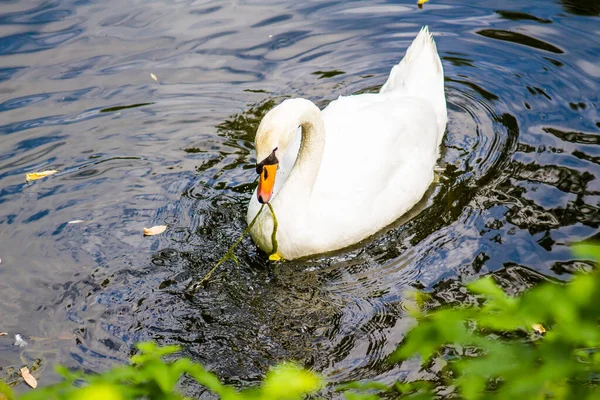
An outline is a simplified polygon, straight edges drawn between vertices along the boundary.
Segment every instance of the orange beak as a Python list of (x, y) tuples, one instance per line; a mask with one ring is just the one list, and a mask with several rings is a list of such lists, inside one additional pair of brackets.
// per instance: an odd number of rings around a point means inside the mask
[(257, 193), (258, 201), (263, 204), (269, 202), (271, 198), (275, 181), (278, 164), (272, 164), (270, 165), (264, 165), (262, 168), (262, 172), (260, 173), (259, 182)]

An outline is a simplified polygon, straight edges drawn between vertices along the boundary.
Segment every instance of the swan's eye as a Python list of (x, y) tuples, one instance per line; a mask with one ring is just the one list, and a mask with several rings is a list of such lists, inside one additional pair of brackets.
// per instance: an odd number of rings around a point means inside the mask
[[(266, 158), (260, 162), (256, 164), (256, 171), (258, 175), (262, 174), (264, 169), (263, 167), (266, 165), (271, 165), (278, 164), (279, 160), (277, 158), (274, 152), (278, 149), (276, 147), (271, 154)], [(265, 169), (265, 177), (263, 178), (267, 179), (267, 173)]]

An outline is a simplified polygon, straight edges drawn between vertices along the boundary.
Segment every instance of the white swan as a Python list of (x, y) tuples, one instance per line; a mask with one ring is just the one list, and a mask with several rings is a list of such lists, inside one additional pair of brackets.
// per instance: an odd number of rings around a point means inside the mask
[[(421, 30), (398, 65), (394, 66), (387, 81), (378, 93), (339, 97), (322, 111), (309, 100), (301, 99), (286, 100), (268, 112), (261, 122), (256, 135), (257, 171), (260, 175), (259, 184), (248, 206), (247, 222), (251, 222), (264, 202), (271, 202), (278, 221), (278, 256), (289, 259), (326, 252), (350, 246), (386, 227), (412, 208), (422, 197), (432, 182), (436, 163), (447, 120), (443, 70), (432, 35), (425, 26)], [(255, 243), (268, 254), (274, 249), (271, 240), (273, 220), (266, 206), (250, 232)]]

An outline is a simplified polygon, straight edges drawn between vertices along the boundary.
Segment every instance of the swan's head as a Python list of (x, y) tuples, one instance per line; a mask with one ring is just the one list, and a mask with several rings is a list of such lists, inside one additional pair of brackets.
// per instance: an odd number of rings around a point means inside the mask
[(257, 196), (260, 203), (265, 203), (269, 201), (272, 195), (279, 161), (287, 151), (290, 145), (298, 133), (299, 128), (302, 123), (302, 117), (306, 112), (308, 107), (312, 110), (314, 107), (318, 112), (318, 108), (310, 101), (303, 99), (288, 99), (269, 111), (262, 120), (257, 131), (255, 141), (255, 145), (257, 160), (256, 171), (260, 175)]

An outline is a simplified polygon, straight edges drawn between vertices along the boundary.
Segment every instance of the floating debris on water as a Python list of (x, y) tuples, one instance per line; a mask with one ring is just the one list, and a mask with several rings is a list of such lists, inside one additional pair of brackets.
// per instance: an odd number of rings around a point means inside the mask
[(164, 225), (160, 225), (158, 226), (154, 226), (150, 228), (143, 228), (144, 236), (151, 236), (156, 235), (162, 233), (166, 230), (167, 227)]
[(28, 182), (40, 179), (56, 173), (59, 171), (57, 170), (45, 170), (47, 171), (28, 173), (26, 173), (26, 182)]
[(15, 341), (13, 344), (13, 346), (21, 347), (25, 347), (28, 343), (24, 340), (20, 334), (16, 334), (15, 337)]
[(29, 370), (27, 366), (21, 368), (20, 371), (23, 378), (27, 384), (31, 387), (35, 389), (37, 386), (37, 380), (31, 375)]

